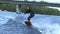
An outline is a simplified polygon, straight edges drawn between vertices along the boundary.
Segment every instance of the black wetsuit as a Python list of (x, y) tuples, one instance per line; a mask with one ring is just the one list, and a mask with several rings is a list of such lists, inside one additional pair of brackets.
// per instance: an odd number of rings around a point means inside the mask
[(34, 16), (34, 12), (32, 11), (30, 10), (32, 9), (28, 9), (25, 13), (30, 13), (30, 16), (27, 18), (30, 22), (30, 19)]

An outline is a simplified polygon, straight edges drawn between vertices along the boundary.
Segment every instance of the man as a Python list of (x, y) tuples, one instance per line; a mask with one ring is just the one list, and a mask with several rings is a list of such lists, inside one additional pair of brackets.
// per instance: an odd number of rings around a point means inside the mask
[(29, 17), (26, 19), (29, 21), (25, 21), (25, 24), (28, 24), (26, 25), (31, 26), (32, 25), (30, 19), (34, 16), (34, 12), (32, 11), (30, 7), (27, 7), (27, 9), (25, 13), (26, 15), (26, 13), (30, 13)]
[(30, 13), (30, 15), (27, 19), (29, 22), (31, 18), (34, 17), (34, 13), (29, 6), (28, 8), (27, 6), (27, 9), (25, 13), (26, 15), (26, 13)]

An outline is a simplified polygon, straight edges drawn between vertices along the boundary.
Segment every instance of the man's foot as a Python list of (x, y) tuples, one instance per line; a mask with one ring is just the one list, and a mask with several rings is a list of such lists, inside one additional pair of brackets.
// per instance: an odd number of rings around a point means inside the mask
[(31, 26), (32, 25), (30, 21), (25, 21), (25, 23), (27, 26)]

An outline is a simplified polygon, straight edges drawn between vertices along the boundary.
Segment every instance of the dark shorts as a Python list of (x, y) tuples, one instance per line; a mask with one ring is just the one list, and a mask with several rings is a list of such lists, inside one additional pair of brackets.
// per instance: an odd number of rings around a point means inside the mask
[(31, 14), (28, 18), (29, 21), (33, 16), (34, 18), (34, 14)]

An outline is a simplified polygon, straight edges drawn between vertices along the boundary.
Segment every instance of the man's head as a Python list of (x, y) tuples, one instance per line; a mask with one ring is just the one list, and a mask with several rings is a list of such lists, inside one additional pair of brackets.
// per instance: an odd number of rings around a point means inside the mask
[(30, 9), (30, 7), (27, 7), (27, 9)]

